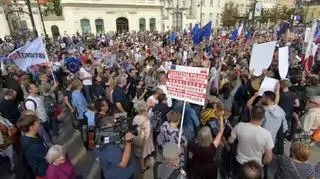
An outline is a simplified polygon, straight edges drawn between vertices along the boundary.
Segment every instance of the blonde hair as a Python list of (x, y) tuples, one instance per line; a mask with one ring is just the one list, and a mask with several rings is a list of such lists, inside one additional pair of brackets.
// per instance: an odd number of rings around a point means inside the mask
[(135, 110), (140, 114), (147, 111), (147, 106), (145, 102), (144, 101), (140, 101), (134, 104), (134, 106)]
[(71, 84), (71, 87), (72, 91), (77, 90), (82, 84), (82, 82), (78, 79), (74, 80)]
[(179, 122), (181, 118), (181, 114), (177, 112), (173, 111), (171, 111), (170, 113), (169, 111), (167, 118), (168, 116), (168, 121), (170, 122), (174, 122), (175, 123)]
[(200, 147), (208, 147), (213, 143), (213, 139), (212, 135), (211, 130), (208, 126), (205, 126), (201, 128), (198, 133), (196, 140)]
[(61, 156), (64, 156), (66, 154), (66, 150), (63, 146), (59, 145), (55, 145), (51, 146), (46, 155), (46, 157), (45, 157), (49, 164), (51, 164), (57, 159)]
[(291, 149), (291, 153), (292, 157), (293, 157), (299, 161), (304, 162), (308, 161), (309, 158), (311, 154), (311, 152), (309, 148), (306, 144), (300, 143), (294, 143), (293, 145), (292, 143)]

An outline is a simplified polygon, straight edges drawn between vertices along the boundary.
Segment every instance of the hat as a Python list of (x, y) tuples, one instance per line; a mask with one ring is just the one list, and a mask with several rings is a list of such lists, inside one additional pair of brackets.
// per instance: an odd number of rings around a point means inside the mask
[(168, 160), (177, 159), (179, 156), (180, 152), (178, 148), (178, 145), (174, 143), (167, 143), (166, 145), (165, 143), (163, 150), (163, 154), (164, 158)]

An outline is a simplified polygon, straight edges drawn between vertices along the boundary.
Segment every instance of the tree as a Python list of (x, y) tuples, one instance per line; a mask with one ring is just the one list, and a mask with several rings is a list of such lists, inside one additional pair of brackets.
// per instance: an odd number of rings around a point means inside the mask
[(230, 2), (225, 4), (224, 9), (222, 15), (222, 20), (223, 26), (234, 26), (237, 22), (239, 15), (238, 9), (236, 5), (232, 2)]
[(290, 20), (292, 15), (293, 15), (295, 11), (294, 8), (288, 8), (287, 6), (283, 6), (280, 10), (280, 19), (285, 21), (286, 20)]
[(62, 8), (60, 2), (60, 0), (48, 0), (48, 3), (46, 4), (45, 5), (44, 15), (46, 16), (52, 14), (56, 14), (54, 15), (61, 16), (62, 14)]

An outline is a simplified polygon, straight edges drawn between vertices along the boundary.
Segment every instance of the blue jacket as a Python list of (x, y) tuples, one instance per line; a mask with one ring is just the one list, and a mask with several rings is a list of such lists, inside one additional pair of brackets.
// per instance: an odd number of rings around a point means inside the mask
[[(196, 131), (200, 125), (200, 122), (198, 117), (194, 109), (190, 107), (190, 106), (186, 104), (185, 112), (184, 116), (183, 129), (184, 134), (187, 139), (188, 143), (191, 143), (195, 139), (197, 131)], [(176, 111), (182, 114), (183, 107), (183, 103), (182, 105), (179, 105), (174, 108), (174, 111)]]
[(84, 119), (84, 116), (83, 115), (87, 110), (88, 105), (86, 100), (85, 98), (80, 91), (81, 90), (76, 90), (72, 92), (72, 105), (75, 109), (76, 111), (76, 115), (77, 119)]
[(21, 142), (22, 150), (24, 153), (25, 158), (28, 164), (32, 169), (33, 173), (37, 176), (46, 176), (46, 171), (49, 165), (45, 158), (46, 154), (48, 150), (48, 146), (46, 145), (44, 141), (41, 137), (35, 138), (30, 137), (26, 136), (22, 136), (21, 138)]

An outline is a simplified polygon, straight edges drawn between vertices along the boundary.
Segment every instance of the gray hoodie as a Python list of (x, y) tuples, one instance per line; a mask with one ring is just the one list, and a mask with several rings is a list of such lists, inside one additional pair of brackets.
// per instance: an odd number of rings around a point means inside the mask
[(284, 111), (280, 106), (276, 105), (274, 105), (266, 107), (265, 119), (262, 126), (269, 131), (270, 131), (271, 134), (274, 142), (275, 142), (277, 133), (283, 122), (283, 132), (285, 132), (289, 129), (288, 128), (287, 122), (285, 117), (286, 115)]

